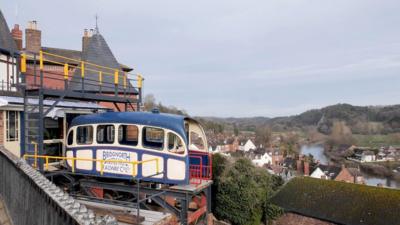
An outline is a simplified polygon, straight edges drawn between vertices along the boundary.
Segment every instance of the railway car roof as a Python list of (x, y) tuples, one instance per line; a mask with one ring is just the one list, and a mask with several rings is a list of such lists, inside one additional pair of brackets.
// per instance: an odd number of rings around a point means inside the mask
[(118, 123), (135, 124), (142, 125), (159, 127), (172, 130), (173, 131), (184, 137), (185, 141), (188, 139), (184, 128), (184, 123), (185, 119), (192, 119), (188, 117), (179, 115), (167, 114), (161, 113), (139, 112), (108, 112), (104, 113), (85, 115), (79, 116), (73, 119), (71, 125), (72, 126), (91, 124), (106, 123)]

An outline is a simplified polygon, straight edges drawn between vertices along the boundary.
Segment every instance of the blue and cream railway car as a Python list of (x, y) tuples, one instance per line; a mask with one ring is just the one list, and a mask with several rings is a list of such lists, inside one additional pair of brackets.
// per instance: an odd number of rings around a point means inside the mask
[[(211, 179), (211, 160), (208, 150), (206, 137), (203, 129), (197, 121), (189, 117), (169, 114), (140, 112), (109, 112), (105, 113), (79, 116), (73, 120), (67, 134), (66, 146), (67, 168), (77, 173), (98, 176), (103, 176), (120, 179), (129, 179), (136, 178), (146, 181), (173, 184), (188, 184), (204, 180)], [(120, 163), (125, 161), (131, 163)]]

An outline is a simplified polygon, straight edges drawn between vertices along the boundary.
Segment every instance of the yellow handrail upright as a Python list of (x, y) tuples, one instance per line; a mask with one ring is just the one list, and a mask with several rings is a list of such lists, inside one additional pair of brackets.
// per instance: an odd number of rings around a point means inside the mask
[(115, 70), (114, 77), (114, 84), (117, 85), (119, 84), (119, 74), (118, 70)]
[(41, 51), (39, 51), (39, 63), (40, 61), (39, 65), (39, 69), (42, 70), (43, 70), (44, 66), (43, 60), (44, 62), (43, 56), (43, 52)]
[(26, 54), (24, 53), (22, 54), (21, 55), (21, 72), (24, 73), (26, 72)]
[(81, 63), (81, 78), (84, 78), (85, 74), (85, 64), (83, 60)]
[(67, 80), (68, 80), (69, 72), (69, 67), (67, 63), (65, 64), (64, 65), (64, 79)]

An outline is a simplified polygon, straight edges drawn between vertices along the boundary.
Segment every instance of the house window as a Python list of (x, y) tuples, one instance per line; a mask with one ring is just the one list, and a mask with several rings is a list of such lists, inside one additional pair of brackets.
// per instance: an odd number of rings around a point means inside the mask
[(114, 143), (115, 130), (114, 125), (101, 125), (97, 126), (97, 143), (106, 144), (110, 144)]
[(19, 115), (18, 111), (6, 111), (6, 141), (10, 142), (13, 141), (18, 141), (19, 139)]
[(139, 131), (137, 126), (133, 125), (120, 125), (119, 127), (118, 138), (118, 142), (122, 145), (136, 146), (138, 143), (138, 133)]
[(150, 127), (144, 127), (143, 130), (143, 138), (142, 143), (143, 141), (143, 146), (149, 148), (153, 149), (162, 150), (163, 149), (164, 141), (164, 133), (163, 129), (156, 128)]
[(77, 140), (77, 144), (81, 145), (85, 145), (92, 144), (93, 140), (93, 127), (91, 126), (81, 126), (77, 128), (77, 132), (76, 136)]

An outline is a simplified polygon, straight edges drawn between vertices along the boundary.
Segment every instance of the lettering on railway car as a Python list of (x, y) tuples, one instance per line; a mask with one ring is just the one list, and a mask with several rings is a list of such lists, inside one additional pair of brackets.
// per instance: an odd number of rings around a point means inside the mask
[[(131, 152), (112, 150), (98, 150), (97, 153), (97, 159), (108, 160), (115, 160), (128, 161), (126, 162), (132, 161), (136, 161), (136, 154)], [(133, 174), (132, 173), (132, 164), (125, 163), (109, 162), (104, 162), (103, 172), (110, 173), (129, 175)], [(97, 168), (98, 171), (100, 171), (100, 163), (98, 163)]]

